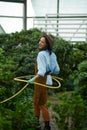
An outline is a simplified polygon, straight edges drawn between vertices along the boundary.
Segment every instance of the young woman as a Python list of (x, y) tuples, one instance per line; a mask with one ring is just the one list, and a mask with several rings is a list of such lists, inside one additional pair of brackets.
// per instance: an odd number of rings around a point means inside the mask
[[(35, 65), (35, 75), (32, 79), (28, 80), (28, 83), (33, 84), (35, 82), (46, 85), (52, 85), (52, 82), (51, 73), (56, 74), (58, 74), (60, 70), (57, 60), (56, 56), (53, 51), (52, 53), (53, 43), (53, 37), (50, 35), (43, 34), (39, 41), (39, 53), (38, 53)], [(50, 123), (50, 118), (48, 108), (46, 107), (47, 97), (47, 93), (48, 89), (47, 88), (37, 84), (34, 84), (34, 89), (35, 87), (33, 102), (34, 100), (34, 111), (35, 115), (38, 119), (39, 122), (40, 112), (42, 112), (42, 115), (45, 123), (45, 127), (44, 130), (51, 130)], [(37, 130), (41, 130), (40, 125), (38, 125), (37, 128)]]

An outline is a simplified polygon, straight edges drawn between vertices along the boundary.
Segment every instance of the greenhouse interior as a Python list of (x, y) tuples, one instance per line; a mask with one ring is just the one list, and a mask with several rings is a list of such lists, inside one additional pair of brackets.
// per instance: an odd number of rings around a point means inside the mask
[(0, 130), (87, 130), (87, 0), (44, 0), (46, 1), (38, 0), (0, 0)]

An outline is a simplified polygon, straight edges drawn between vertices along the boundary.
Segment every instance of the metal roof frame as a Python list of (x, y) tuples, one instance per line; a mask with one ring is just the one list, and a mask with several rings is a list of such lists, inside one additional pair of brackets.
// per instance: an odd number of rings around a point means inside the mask
[(0, 0), (0, 1), (5, 2), (11, 2), (12, 3), (13, 2), (18, 3), (22, 3), (24, 5), (23, 10), (23, 29), (25, 29), (26, 31), (27, 27), (27, 0)]
[(0, 24), (0, 34), (5, 34), (6, 33), (2, 26)]
[(0, 0), (0, 1), (7, 2), (13, 2), (20, 3), (24, 3), (25, 0)]

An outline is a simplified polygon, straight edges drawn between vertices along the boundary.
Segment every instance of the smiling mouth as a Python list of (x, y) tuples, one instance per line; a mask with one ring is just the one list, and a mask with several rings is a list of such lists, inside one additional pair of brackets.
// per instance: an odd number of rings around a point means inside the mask
[(39, 49), (40, 48), (43, 46), (39, 45)]

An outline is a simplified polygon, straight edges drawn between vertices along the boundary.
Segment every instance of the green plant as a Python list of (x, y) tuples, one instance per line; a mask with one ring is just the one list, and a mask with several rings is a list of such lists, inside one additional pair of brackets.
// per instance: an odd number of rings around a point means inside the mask
[(58, 118), (56, 118), (57, 123), (60, 130), (82, 130), (86, 128), (87, 120), (87, 105), (83, 100), (80, 95), (75, 95), (73, 92), (71, 95), (63, 94), (60, 96), (58, 96), (58, 97), (60, 101), (57, 105), (56, 103), (54, 107), (53, 106), (54, 111), (58, 114)]
[(87, 100), (87, 60), (85, 60), (78, 65), (78, 70), (76, 75), (78, 76), (74, 79), (75, 88), (75, 91), (76, 93), (81, 95), (83, 99)]

